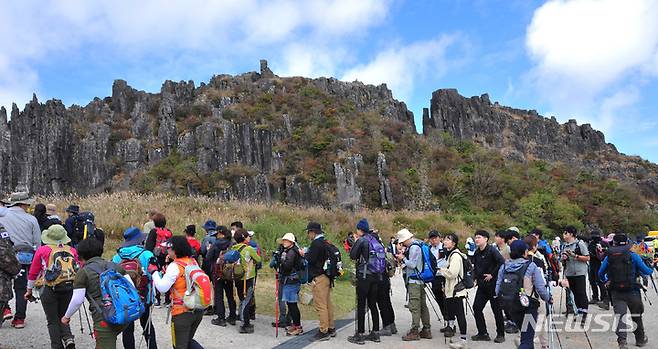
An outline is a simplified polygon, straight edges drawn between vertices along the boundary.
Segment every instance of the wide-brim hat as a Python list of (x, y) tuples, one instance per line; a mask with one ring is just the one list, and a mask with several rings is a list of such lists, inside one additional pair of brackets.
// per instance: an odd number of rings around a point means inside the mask
[(56, 224), (52, 225), (42, 233), (41, 238), (42, 242), (47, 245), (54, 245), (67, 244), (72, 240), (67, 236), (67, 230), (61, 225)]
[(296, 239), (293, 233), (287, 233), (279, 240), (281, 241), (286, 240), (291, 242), (294, 243), (296, 242)]
[(399, 243), (402, 243), (407, 240), (413, 238), (414, 235), (407, 229), (406, 228), (397, 232), (397, 239)]
[(202, 227), (207, 231), (216, 231), (217, 229), (217, 225), (215, 221), (213, 220), (207, 220), (203, 225)]
[(30, 197), (28, 192), (14, 192), (16, 193), (11, 193), (10, 198), (3, 202), (7, 205), (10, 206), (14, 206), (19, 204), (32, 205), (33, 205), (34, 201), (31, 197)]
[(143, 244), (146, 237), (139, 228), (135, 227), (131, 227), (126, 229), (123, 234), (124, 238), (124, 242), (122, 245), (122, 247), (134, 246)]
[(520, 229), (518, 227), (514, 226), (510, 227), (509, 226), (508, 230), (513, 231), (520, 234)]

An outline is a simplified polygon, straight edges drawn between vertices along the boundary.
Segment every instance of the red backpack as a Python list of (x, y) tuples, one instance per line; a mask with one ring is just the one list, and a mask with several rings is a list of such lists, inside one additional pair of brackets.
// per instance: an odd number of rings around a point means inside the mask
[(156, 230), (156, 241), (153, 253), (157, 257), (166, 254), (166, 249), (162, 246), (162, 242), (163, 243), (170, 239), (173, 235), (171, 231), (166, 228), (155, 228)]
[(139, 295), (143, 298), (147, 297), (148, 292), (149, 280), (146, 274), (144, 273), (139, 257), (143, 251), (132, 259), (124, 259), (122, 258), (119, 264), (126, 272), (130, 277), (134, 285), (137, 290)]

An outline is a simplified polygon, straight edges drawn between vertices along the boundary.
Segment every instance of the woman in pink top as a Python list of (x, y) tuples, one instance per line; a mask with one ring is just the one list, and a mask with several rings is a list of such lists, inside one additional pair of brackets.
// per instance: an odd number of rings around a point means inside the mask
[(62, 225), (57, 224), (51, 226), (43, 232), (41, 237), (43, 245), (36, 250), (28, 275), (27, 293), (23, 297), (28, 300), (34, 300), (33, 292), (34, 286), (41, 287), (40, 296), (47, 321), (47, 325), (52, 349), (75, 349), (75, 343), (69, 325), (62, 324), (60, 320), (65, 313), (73, 293), (73, 282), (78, 266), (78, 257), (75, 249), (67, 245), (71, 241)]

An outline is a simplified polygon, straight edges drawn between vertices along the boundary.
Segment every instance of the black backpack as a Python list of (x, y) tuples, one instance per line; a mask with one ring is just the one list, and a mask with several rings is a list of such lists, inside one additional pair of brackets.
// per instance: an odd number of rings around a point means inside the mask
[(500, 290), (499, 301), (502, 308), (511, 313), (522, 311), (525, 308), (521, 305), (520, 298), (520, 291), (523, 286), (524, 278), (527, 270), (531, 262), (529, 261), (525, 261), (522, 267), (515, 271), (509, 271), (505, 265), (503, 265), (503, 273), (500, 285)]
[[(458, 253), (462, 260), (462, 273), (463, 277), (458, 277), (458, 283), (455, 285), (454, 292), (459, 292), (466, 289), (470, 289), (474, 287), (473, 266), (469, 259), (460, 252), (456, 250), (450, 253)], [(451, 258), (448, 256), (448, 260)]]
[(607, 252), (608, 264), (607, 274), (610, 282), (610, 288), (615, 291), (626, 292), (632, 290), (635, 285), (637, 284), (635, 275), (633, 271), (633, 266), (630, 248), (630, 246), (617, 246), (609, 248)]
[(74, 229), (74, 234), (80, 242), (86, 238), (95, 237), (96, 226), (94, 222), (95, 218), (92, 212), (80, 212), (76, 217)]
[(340, 252), (336, 246), (329, 242), (330, 241), (325, 240), (325, 246), (327, 255), (327, 259), (325, 265), (324, 271), (326, 276), (330, 279), (331, 285), (333, 288), (334, 281), (337, 277), (341, 276), (343, 272), (342, 269), (342, 257)]

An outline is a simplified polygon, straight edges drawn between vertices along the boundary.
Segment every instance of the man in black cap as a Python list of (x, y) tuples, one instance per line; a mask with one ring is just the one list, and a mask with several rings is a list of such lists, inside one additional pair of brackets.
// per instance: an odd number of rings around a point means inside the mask
[(325, 240), (321, 225), (315, 222), (309, 222), (306, 229), (308, 238), (312, 241), (310, 246), (304, 257), (308, 263), (309, 280), (311, 280), (314, 309), (318, 312), (320, 324), (319, 330), (314, 337), (315, 340), (327, 340), (335, 336), (334, 310), (331, 301), (331, 281), (326, 274), (324, 266), (328, 259), (328, 250), (326, 245), (328, 244)]
[(68, 217), (65, 222), (65, 226), (67, 233), (68, 237), (72, 239), (72, 241), (76, 241), (80, 239), (73, 239), (77, 217), (80, 211), (80, 210), (78, 205), (71, 204), (65, 210), (68, 215)]
[(616, 319), (617, 326), (616, 331), (618, 344), (620, 349), (627, 349), (627, 343), (628, 325), (623, 318), (629, 310), (635, 326), (634, 332), (637, 347), (642, 347), (648, 345), (648, 339), (645, 333), (642, 318), (644, 307), (641, 296), (640, 285), (637, 281), (638, 276), (652, 276), (653, 270), (644, 263), (639, 255), (631, 251), (631, 246), (625, 233), (616, 233), (614, 237), (614, 246), (610, 247), (598, 273), (598, 277), (603, 281), (608, 288)]
[(499, 269), (505, 262), (505, 260), (498, 250), (492, 247), (489, 243), (490, 234), (487, 231), (481, 230), (476, 231), (474, 240), (477, 248), (474, 255), (474, 277), (478, 286), (473, 306), (473, 313), (478, 331), (478, 333), (470, 338), (474, 341), (490, 341), (491, 339), (488, 333), (483, 312), (486, 303), (489, 302), (495, 319), (497, 336), (494, 341), (497, 343), (501, 343), (505, 341), (505, 331), (504, 320), (502, 310), (496, 298), (495, 289)]

